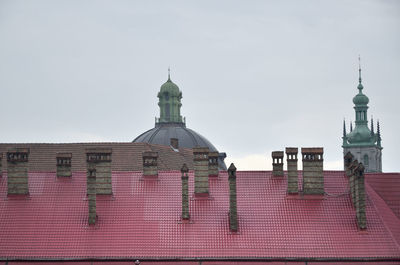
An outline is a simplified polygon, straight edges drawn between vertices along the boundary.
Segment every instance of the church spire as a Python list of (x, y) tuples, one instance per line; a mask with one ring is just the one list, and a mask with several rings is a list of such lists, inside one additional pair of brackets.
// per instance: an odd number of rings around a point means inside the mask
[(374, 127), (373, 116), (371, 116), (371, 135), (374, 135)]
[(380, 148), (381, 146), (381, 140), (380, 125), (379, 121), (378, 119), (377, 126), (377, 144)]
[(345, 118), (343, 121), (343, 137), (346, 137), (346, 133), (347, 135), (346, 131)]
[(350, 132), (354, 131), (353, 130), (352, 121), (350, 119)]

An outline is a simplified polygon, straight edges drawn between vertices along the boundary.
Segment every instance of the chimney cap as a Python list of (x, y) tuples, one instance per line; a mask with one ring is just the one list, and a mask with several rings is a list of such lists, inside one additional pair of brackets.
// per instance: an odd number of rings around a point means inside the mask
[(277, 156), (279, 158), (284, 156), (284, 152), (282, 151), (273, 151), (272, 153), (272, 157), (276, 158)]
[(350, 151), (349, 152), (348, 151), (344, 157), (346, 159), (353, 159), (354, 157)]
[(111, 154), (112, 152), (112, 148), (86, 148), (86, 154)]
[(209, 152), (209, 157), (212, 158), (210, 157), (214, 158), (218, 158), (219, 157), (219, 153), (217, 152)]
[(209, 153), (209, 149), (208, 147), (204, 147), (196, 146), (198, 147), (193, 147), (193, 153)]
[(143, 158), (144, 157), (153, 158), (157, 158), (158, 156), (158, 152), (150, 151), (146, 151), (142, 153)]
[(189, 170), (185, 162), (182, 166), (181, 171), (183, 173), (187, 173)]
[(25, 153), (29, 154), (30, 152), (30, 148), (12, 148), (8, 150), (7, 153)]
[(298, 148), (296, 147), (286, 147), (286, 154), (297, 154), (298, 152)]
[(61, 153), (56, 153), (56, 158), (72, 158), (72, 153), (60, 152)]
[(362, 176), (364, 172), (365, 168), (363, 164), (362, 163), (358, 163), (358, 164), (354, 169), (354, 171), (358, 173), (357, 175), (360, 176)]
[(237, 170), (234, 164), (232, 162), (230, 166), (229, 165), (228, 172), (229, 178), (236, 178), (236, 170)]
[(303, 154), (323, 154), (323, 147), (312, 147), (308, 148), (301, 148), (302, 155)]

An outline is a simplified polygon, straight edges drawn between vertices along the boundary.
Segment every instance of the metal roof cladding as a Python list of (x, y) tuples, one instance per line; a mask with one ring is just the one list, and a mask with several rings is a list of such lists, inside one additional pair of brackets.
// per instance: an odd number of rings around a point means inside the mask
[[(183, 260), (212, 259), (289, 261), (309, 259), (315, 261), (331, 260), (344, 261), (400, 261), (400, 221), (379, 195), (366, 182), (366, 198), (367, 231), (358, 231), (356, 223), (356, 214), (348, 194), (348, 181), (342, 171), (324, 171), (326, 196), (322, 199), (305, 199), (286, 195), (287, 177), (273, 178), (270, 171), (237, 171), (237, 207), (239, 227), (237, 234), (229, 231), (229, 189), (227, 172), (222, 171), (218, 178), (210, 178), (210, 197), (206, 199), (193, 198), (194, 186), (193, 172), (189, 172), (190, 222), (181, 222), (181, 173), (177, 171), (160, 171), (157, 180), (144, 180), (140, 171), (112, 172), (113, 195), (97, 195), (97, 211), (98, 219), (95, 226), (88, 226), (88, 202), (86, 194), (86, 173), (78, 170), (69, 178), (57, 178), (54, 172), (29, 172), (29, 196), (7, 196), (7, 176), (6, 171), (0, 179), (0, 260), (48, 260), (61, 261), (91, 259), (95, 261), (119, 259), (160, 260)], [(381, 173), (375, 176), (384, 178), (387, 174)], [(400, 178), (400, 174), (396, 173), (393, 177)]]

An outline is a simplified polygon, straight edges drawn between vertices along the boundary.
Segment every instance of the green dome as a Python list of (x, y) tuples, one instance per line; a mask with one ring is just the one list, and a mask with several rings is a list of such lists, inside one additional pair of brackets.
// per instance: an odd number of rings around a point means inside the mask
[(359, 94), (356, 95), (353, 99), (353, 103), (356, 105), (367, 105), (369, 102), (369, 98), (361, 92), (361, 89), (359, 93)]
[(162, 85), (160, 89), (160, 93), (165, 94), (163, 93), (168, 93), (172, 96), (179, 96), (180, 94), (179, 87), (168, 78), (167, 82), (166, 82)]
[(350, 144), (370, 143), (373, 144), (374, 142), (374, 140), (372, 136), (371, 137), (371, 132), (367, 126), (356, 126), (356, 128), (351, 132), (347, 135), (347, 139)]

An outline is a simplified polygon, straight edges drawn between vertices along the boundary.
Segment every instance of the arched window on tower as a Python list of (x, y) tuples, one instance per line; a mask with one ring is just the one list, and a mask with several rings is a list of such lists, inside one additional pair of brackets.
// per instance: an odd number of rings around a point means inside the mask
[(167, 120), (170, 120), (170, 107), (169, 103), (166, 103), (165, 106), (165, 116)]
[(364, 161), (364, 165), (367, 169), (369, 165), (369, 158), (367, 154), (365, 154), (363, 159)]

